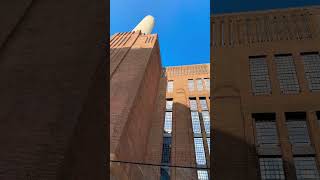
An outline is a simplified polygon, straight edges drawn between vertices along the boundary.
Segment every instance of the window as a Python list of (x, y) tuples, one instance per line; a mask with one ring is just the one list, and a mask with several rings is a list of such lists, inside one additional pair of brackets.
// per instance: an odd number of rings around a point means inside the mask
[(173, 80), (169, 80), (167, 86), (167, 92), (173, 92)]
[(172, 131), (172, 112), (165, 112), (165, 117), (164, 128), (164, 132), (167, 133), (171, 133)]
[(161, 180), (170, 180), (170, 172), (169, 167), (161, 167), (160, 170), (160, 176), (161, 174), (160, 179)]
[(207, 138), (206, 137), (208, 146), (209, 152), (210, 155), (210, 138)]
[(162, 155), (162, 159), (161, 163), (165, 164), (169, 164), (170, 163), (171, 151), (171, 137), (163, 137), (163, 144)]
[(200, 123), (199, 116), (198, 112), (191, 112), (192, 124), (193, 132), (196, 133), (201, 133), (201, 128)]
[(197, 103), (196, 98), (190, 98), (189, 103), (190, 101), (190, 107), (191, 111), (197, 111), (198, 110), (197, 105)]
[(270, 144), (278, 144), (278, 137), (276, 124), (275, 113), (257, 113), (252, 115), (255, 120), (256, 134), (256, 143), (257, 145)]
[(249, 57), (250, 70), (250, 74), (252, 90), (254, 95), (262, 95), (271, 94), (271, 88), (269, 76), (268, 67), (267, 62), (265, 56), (260, 56), (258, 57)]
[(285, 114), (286, 118), (286, 122), (288, 130), (289, 138), (291, 144), (309, 144), (310, 142), (307, 125), (306, 120), (306, 113), (304, 112), (286, 112)]
[(166, 110), (168, 111), (172, 111), (173, 105), (173, 99), (167, 99), (166, 102)]
[(294, 162), (296, 171), (297, 179), (298, 180), (304, 180), (308, 179), (313, 180), (320, 180), (319, 172), (317, 168), (316, 161), (314, 157), (294, 157)]
[(205, 155), (203, 142), (202, 138), (194, 138), (194, 145), (195, 149), (196, 161), (197, 165), (206, 165), (206, 160)]
[(283, 163), (281, 158), (277, 158), (261, 157), (263, 158), (259, 158), (260, 171), (261, 177), (262, 180), (285, 180), (285, 177), (283, 167)]
[(205, 97), (200, 97), (199, 100), (200, 98), (200, 103), (202, 111), (203, 110), (208, 110), (206, 99)]
[(194, 80), (192, 79), (188, 79), (188, 87), (189, 91), (194, 91)]
[(197, 79), (197, 87), (198, 91), (202, 91), (203, 89), (202, 79)]
[(202, 111), (202, 116), (204, 124), (205, 129), (207, 136), (210, 136), (210, 116), (208, 111)]
[(294, 61), (291, 55), (276, 55), (275, 58), (275, 62), (277, 69), (277, 74), (280, 85), (281, 92), (284, 94), (295, 94), (299, 93), (300, 89), (297, 77), (296, 72)]
[(207, 170), (197, 170), (198, 180), (209, 180), (209, 178)]
[(303, 53), (302, 56), (304, 67), (305, 75), (308, 82), (309, 88), (312, 91), (320, 91), (320, 55), (317, 53)]
[(204, 78), (206, 90), (207, 89), (209, 92), (210, 88), (210, 79), (208, 78)]

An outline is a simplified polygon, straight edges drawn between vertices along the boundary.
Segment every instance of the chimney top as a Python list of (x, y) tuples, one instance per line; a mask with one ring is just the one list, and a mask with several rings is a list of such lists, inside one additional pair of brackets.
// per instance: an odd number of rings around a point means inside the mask
[(152, 32), (154, 25), (155, 24), (154, 17), (150, 15), (148, 15), (144, 17), (141, 21), (132, 31), (136, 31), (140, 30), (142, 33), (149, 34)]

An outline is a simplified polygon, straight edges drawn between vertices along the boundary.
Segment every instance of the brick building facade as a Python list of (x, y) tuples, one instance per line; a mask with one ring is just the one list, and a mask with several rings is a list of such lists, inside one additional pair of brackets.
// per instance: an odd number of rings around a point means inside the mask
[(138, 30), (133, 32), (117, 33), (111, 37), (110, 46), (110, 117), (110, 179), (156, 179), (209, 179), (209, 163), (210, 119), (209, 115), (210, 107), (210, 81), (209, 76), (210, 68), (209, 64), (205, 64), (162, 68), (158, 38), (157, 34), (145, 34)]
[(320, 155), (320, 63), (320, 7), (310, 7), (242, 13), (211, 15), (211, 83), (213, 87), (211, 91), (213, 98), (212, 104), (214, 108), (211, 114), (213, 118), (213, 137), (214, 147), (211, 165), (214, 179), (232, 180), (237, 179), (319, 179)]

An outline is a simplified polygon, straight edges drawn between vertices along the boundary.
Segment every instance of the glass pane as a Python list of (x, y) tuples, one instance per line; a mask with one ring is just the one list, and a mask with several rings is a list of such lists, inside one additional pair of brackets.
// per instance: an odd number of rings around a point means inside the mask
[(256, 121), (256, 142), (258, 145), (265, 144), (278, 144), (278, 137), (276, 125), (276, 122), (272, 121)]
[(320, 89), (320, 55), (318, 54), (309, 54), (307, 55), (303, 55), (302, 57), (304, 66), (305, 76), (308, 82), (309, 88), (310, 90), (315, 91), (319, 91)]
[(197, 85), (198, 91), (202, 91), (203, 89), (202, 79), (197, 79)]
[(197, 105), (197, 101), (195, 100), (191, 100), (189, 101), (190, 103), (190, 109), (193, 111), (197, 111), (198, 110)]
[(173, 81), (168, 81), (167, 90), (167, 92), (173, 92)]
[(203, 110), (208, 110), (206, 99), (200, 99), (200, 103), (202, 111)]
[(209, 176), (207, 171), (205, 170), (197, 170), (198, 180), (209, 180)]
[(276, 56), (275, 58), (275, 62), (277, 69), (277, 74), (280, 85), (281, 92), (284, 94), (294, 94), (299, 93), (300, 89), (296, 73), (295, 65), (292, 56)]
[(208, 111), (202, 111), (202, 116), (204, 124), (205, 129), (207, 136), (210, 136), (210, 116)]
[(284, 180), (285, 178), (284, 172), (283, 169), (283, 163), (281, 158), (259, 158), (260, 169), (261, 179), (264, 180)]
[(166, 133), (171, 133), (172, 131), (172, 112), (166, 112), (165, 115), (164, 130)]
[(194, 91), (194, 80), (193, 79), (189, 79), (188, 82), (188, 87), (189, 91)]
[(296, 170), (297, 179), (300, 180), (310, 179), (314, 180), (318, 180), (320, 179), (319, 174), (319, 172), (317, 168), (316, 161), (314, 157), (294, 157), (294, 162)]
[(268, 67), (266, 59), (264, 57), (262, 58), (250, 58), (249, 62), (250, 66), (250, 74), (251, 80), (252, 90), (255, 95), (259, 95), (270, 94), (271, 92), (271, 88), (268, 70)]
[(195, 153), (196, 157), (196, 161), (197, 165), (206, 165), (206, 161), (204, 147), (202, 138), (194, 138)]
[(201, 129), (199, 116), (198, 112), (191, 112), (192, 124), (193, 132), (196, 133), (201, 133)]
[(166, 110), (168, 111), (172, 111), (173, 103), (173, 101), (171, 100), (167, 100), (166, 103)]

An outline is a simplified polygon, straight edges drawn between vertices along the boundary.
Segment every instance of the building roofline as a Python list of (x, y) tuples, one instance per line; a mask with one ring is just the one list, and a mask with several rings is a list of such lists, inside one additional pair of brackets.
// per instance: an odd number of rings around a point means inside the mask
[(313, 5), (309, 6), (303, 6), (297, 7), (281, 8), (277, 8), (261, 10), (245, 11), (226, 13), (216, 14), (212, 14), (211, 17), (221, 17), (225, 16), (242, 15), (259, 14), (261, 14), (275, 12), (283, 11), (283, 12), (287, 11), (298, 10), (307, 10), (320, 9), (320, 5)]
[(204, 65), (210, 65), (210, 63), (203, 63), (199, 64), (192, 64), (184, 65), (172, 66), (168, 66), (162, 68), (167, 68), (178, 67), (182, 67), (191, 66)]

